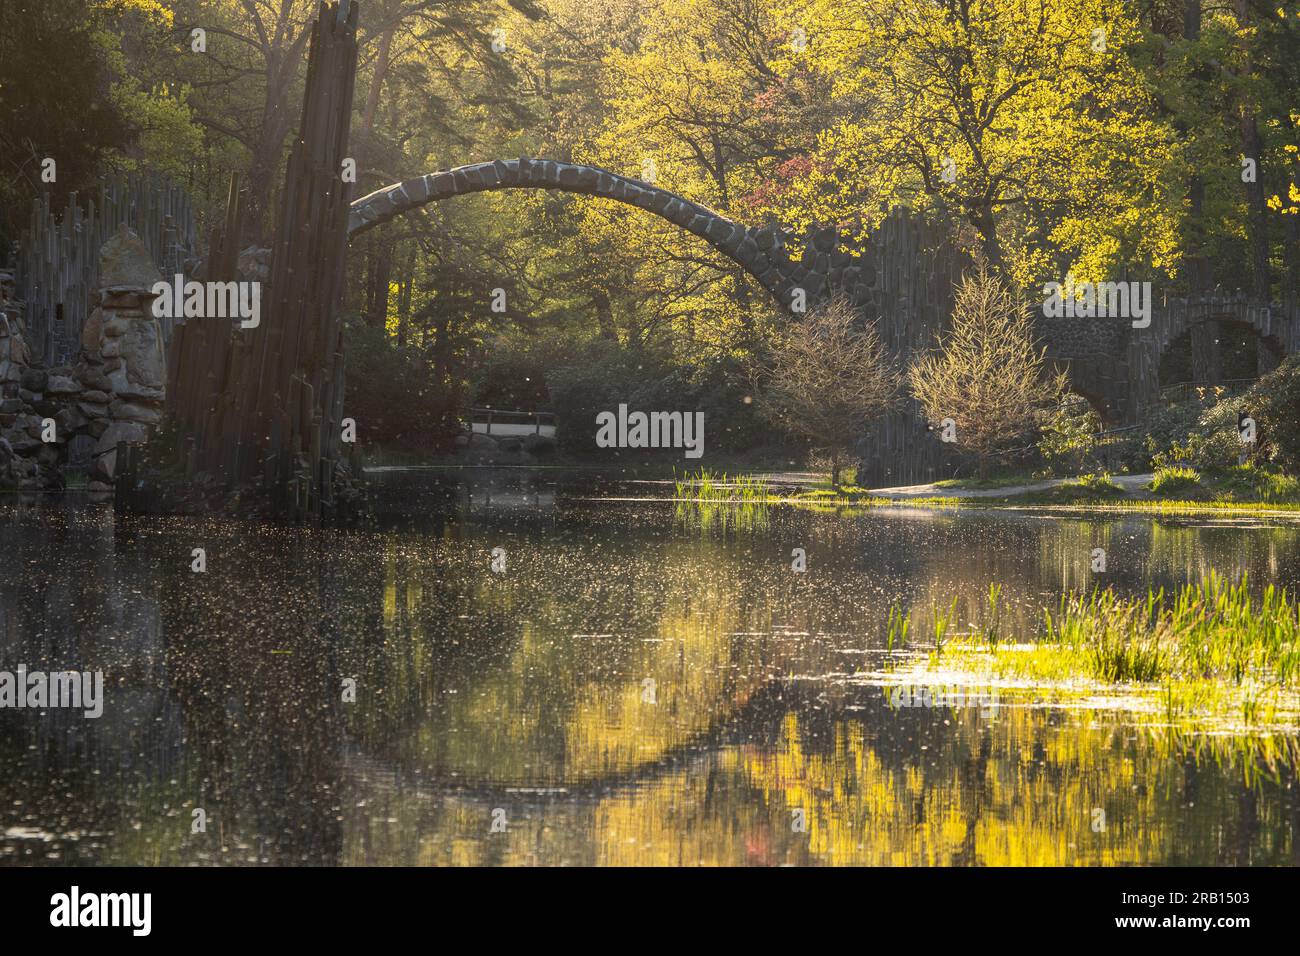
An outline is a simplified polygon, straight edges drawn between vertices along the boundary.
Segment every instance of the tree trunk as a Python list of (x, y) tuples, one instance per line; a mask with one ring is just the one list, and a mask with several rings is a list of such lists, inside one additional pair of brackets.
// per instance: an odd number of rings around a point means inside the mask
[(374, 279), (373, 296), (367, 321), (373, 327), (382, 329), (386, 327), (392, 267), (392, 248), (387, 245), (379, 245), (374, 252), (376, 257)]
[(362, 122), (362, 129), (369, 132), (373, 127), (383, 84), (389, 71), (392, 39), (396, 28), (395, 24), (385, 31), (380, 40), (377, 51), (375, 67), (368, 94)]
[[(1214, 284), (1212, 267), (1205, 250), (1203, 209), (1205, 192), (1204, 179), (1194, 171), (1189, 177), (1188, 186), (1189, 212), (1187, 251), (1187, 269), (1189, 292), (1195, 294), (1207, 292)], [(1197, 41), (1201, 38), (1202, 15), (1202, 0), (1186, 0), (1184, 7), (1184, 38), (1189, 41)], [(1203, 78), (1204, 68), (1198, 68), (1197, 74)], [(1185, 135), (1192, 131), (1183, 130)]]
[(400, 281), (401, 282), (398, 299), (398, 317), (397, 344), (399, 349), (405, 348), (406, 343), (414, 281), (415, 252), (413, 247), (407, 257), (405, 269)]
[[(1242, 105), (1241, 132), (1243, 156), (1254, 161), (1256, 167), (1254, 181), (1244, 183), (1247, 195), (1248, 213), (1248, 236), (1253, 297), (1262, 302), (1271, 302), (1271, 284), (1266, 196), (1263, 172), (1263, 144), (1259, 129), (1255, 105), (1247, 95)], [(1236, 0), (1235, 6), (1239, 22), (1244, 26), (1252, 19), (1248, 0)], [(1248, 51), (1241, 70), (1243, 77), (1252, 74), (1252, 64)]]

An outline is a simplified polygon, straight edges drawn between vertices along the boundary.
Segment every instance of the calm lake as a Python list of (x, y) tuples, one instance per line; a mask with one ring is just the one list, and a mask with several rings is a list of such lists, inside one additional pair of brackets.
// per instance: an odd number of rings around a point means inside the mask
[[(1107, 583), (1127, 592), (1180, 584), (1212, 570), (1300, 589), (1300, 525), (1276, 519), (1125, 516), (900, 507), (825, 514), (782, 505), (725, 522), (681, 510), (655, 484), (598, 484), (538, 473), (395, 471), (377, 475), (382, 497), (374, 525), (350, 530), (295, 530), (222, 519), (123, 518), (98, 505), (0, 499), (0, 670), (102, 670), (105, 713), (93, 720), (74, 710), (0, 710), (0, 864), (835, 864), (930, 865), (1299, 864), (1300, 791), (1294, 757), (1222, 738), (1151, 727), (1120, 708), (1042, 704), (1026, 693), (906, 707), (869, 675), (882, 665), (889, 609), (956, 605), (968, 622), (997, 582), (1013, 628), (1028, 635), (1063, 591)], [(1106, 549), (1107, 572), (1090, 572), (1092, 549)], [(792, 550), (806, 552), (807, 572), (792, 571)], [(194, 548), (203, 548), (207, 571), (193, 572)]]

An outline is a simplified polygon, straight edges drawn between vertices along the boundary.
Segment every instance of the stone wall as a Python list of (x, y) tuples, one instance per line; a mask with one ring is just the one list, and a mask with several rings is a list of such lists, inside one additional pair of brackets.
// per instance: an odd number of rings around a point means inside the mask
[(112, 491), (119, 443), (141, 443), (148, 438), (148, 428), (160, 421), (167, 373), (161, 322), (151, 314), (152, 286), (162, 278), (142, 240), (124, 226), (102, 246), (99, 262), (100, 287), (94, 307), (82, 329), (80, 354), (74, 366), (43, 367), (33, 355), (23, 322), (23, 304), (15, 299), (12, 277), (0, 273), (0, 488), (37, 491), (60, 490), (70, 447), (77, 442), (89, 448), (89, 491), (101, 493)]

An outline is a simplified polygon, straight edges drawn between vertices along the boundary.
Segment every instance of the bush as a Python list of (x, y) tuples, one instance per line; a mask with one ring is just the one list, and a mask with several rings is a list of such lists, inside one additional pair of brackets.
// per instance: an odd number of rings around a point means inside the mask
[(544, 357), (499, 348), (494, 350), (477, 375), (473, 390), (475, 406), (531, 411), (549, 409), (549, 395)]
[[(740, 366), (726, 359), (700, 369), (675, 365), (650, 353), (633, 353), (610, 341), (598, 340), (588, 344), (564, 366), (553, 370), (549, 376), (551, 405), (557, 417), (557, 439), (561, 449), (571, 455), (612, 457), (615, 450), (598, 448), (595, 443), (597, 413), (617, 410), (619, 404), (628, 404), (629, 410), (703, 412), (705, 417), (705, 455), (719, 451), (736, 452), (771, 441), (774, 430), (756, 413)], [(617, 450), (620, 457), (628, 455), (628, 450)]]
[(595, 443), (597, 414), (602, 411), (615, 411), (621, 402), (633, 406), (632, 395), (645, 368), (616, 343), (598, 339), (588, 344), (576, 363), (556, 369), (549, 377), (551, 404), (557, 419), (556, 437), (560, 448), (567, 453), (579, 455), (592, 455), (600, 452)]
[(1089, 407), (1081, 409), (1077, 406), (1065, 405), (1053, 410), (1043, 428), (1038, 444), (1038, 450), (1051, 475), (1074, 475), (1100, 466), (1098, 434), (1103, 426), (1099, 415)]
[[(1272, 372), (1260, 379), (1245, 396), (1241, 403), (1258, 424), (1259, 441), (1256, 459), (1270, 463), (1288, 474), (1300, 474), (1300, 355), (1293, 355)], [(1236, 424), (1234, 415), (1232, 423), (1234, 429)]]
[(1200, 482), (1200, 475), (1191, 468), (1174, 466), (1157, 469), (1149, 487), (1152, 492), (1167, 497), (1185, 497), (1200, 493), (1203, 489)]
[(344, 409), (347, 416), (357, 419), (360, 442), (372, 448), (376, 445), (407, 451), (437, 453), (448, 449), (454, 436), (459, 432), (457, 395), (435, 382), (431, 371), (418, 352), (410, 348), (399, 350), (386, 333), (359, 320), (347, 322), (345, 330), (347, 357)]
[(1259, 380), (1245, 394), (1225, 398), (1204, 412), (1184, 440), (1170, 442), (1166, 451), (1153, 456), (1157, 465), (1186, 462), (1202, 470), (1226, 470), (1236, 466), (1243, 447), (1237, 432), (1239, 413), (1245, 412), (1256, 421), (1257, 441), (1250, 457), (1255, 463), (1266, 464), (1288, 474), (1300, 472), (1300, 369), (1300, 354), (1289, 358), (1275, 370)]

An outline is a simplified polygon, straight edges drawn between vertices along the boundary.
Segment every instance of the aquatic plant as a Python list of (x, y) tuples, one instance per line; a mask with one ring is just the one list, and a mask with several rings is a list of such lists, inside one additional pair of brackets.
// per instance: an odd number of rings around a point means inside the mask
[(760, 477), (745, 475), (730, 477), (725, 473), (717, 474), (704, 468), (692, 475), (688, 473), (674, 479), (674, 500), (682, 501), (751, 505), (771, 503), (774, 499), (768, 481)]

